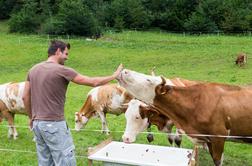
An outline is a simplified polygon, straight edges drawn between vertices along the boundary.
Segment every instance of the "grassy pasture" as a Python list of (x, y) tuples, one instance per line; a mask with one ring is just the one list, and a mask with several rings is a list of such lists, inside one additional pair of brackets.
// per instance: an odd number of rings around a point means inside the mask
[[(81, 73), (89, 76), (106, 75), (111, 74), (121, 62), (127, 68), (148, 74), (152, 66), (156, 66), (156, 74), (165, 76), (169, 78), (176, 77), (180, 77), (193, 80), (201, 80), (234, 84), (243, 85), (252, 83), (252, 63), (248, 59), (248, 64), (244, 67), (240, 68), (234, 65), (235, 55), (240, 52), (245, 52), (252, 56), (252, 38), (249, 36), (220, 36), (212, 35), (190, 36), (179, 34), (174, 34), (155, 32), (141, 32), (128, 31), (118, 34), (108, 33), (102, 38), (96, 41), (89, 42), (79, 38), (66, 39), (71, 43), (70, 57), (66, 65), (72, 67)], [(28, 70), (35, 64), (46, 59), (46, 55), (48, 44), (48, 36), (9, 34), (6, 32), (8, 28), (5, 22), (0, 24), (0, 83), (15, 81), (24, 81)], [(36, 151), (34, 142), (32, 142), (32, 134), (27, 127), (28, 120), (26, 116), (17, 115), (15, 121), (19, 135), (16, 141), (7, 138), (7, 125), (6, 121), (0, 124), (0, 165), (13, 166), (24, 166), (37, 165)], [(93, 130), (101, 130), (101, 125), (99, 119), (91, 119), (85, 129), (79, 132), (72, 131), (75, 145), (78, 165), (87, 165), (86, 153), (87, 147), (95, 145), (109, 137)], [(224, 165), (233, 166), (247, 166), (252, 165), (252, 145), (227, 142), (225, 145), (225, 154)], [(65, 116), (70, 128), (74, 128), (74, 112), (78, 111), (82, 105), (87, 93), (92, 88), (85, 86), (81, 86), (71, 83), (68, 89), (65, 110)], [(115, 140), (120, 140), (125, 123), (124, 115), (117, 116), (109, 115), (107, 117), (111, 134)], [(199, 164), (201, 166), (209, 166), (214, 165), (209, 154), (201, 149)], [(152, 144), (170, 146), (164, 134), (154, 134), (155, 140)], [(137, 138), (137, 143), (147, 143), (146, 134), (142, 134)], [(191, 148), (193, 147), (189, 140), (185, 137), (182, 144), (183, 148)], [(96, 161), (95, 165), (102, 165)], [(153, 125), (153, 131), (157, 131)]]

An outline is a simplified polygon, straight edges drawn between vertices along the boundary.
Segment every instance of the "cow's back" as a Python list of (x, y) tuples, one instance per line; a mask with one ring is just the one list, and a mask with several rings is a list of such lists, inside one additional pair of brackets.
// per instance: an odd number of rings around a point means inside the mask
[[(124, 94), (127, 93), (125, 89), (121, 87), (117, 84), (110, 84), (98, 87), (97, 87), (91, 90), (89, 94), (90, 95), (92, 96), (92, 105), (93, 105), (95, 110), (99, 110), (102, 107), (106, 109), (105, 111), (108, 112), (116, 114), (121, 114), (122, 112), (121, 107), (123, 103), (125, 103), (126, 98)], [(96, 108), (97, 107), (99, 108)]]
[(184, 87), (186, 87), (194, 85), (199, 83), (201, 82), (188, 80), (181, 78), (174, 78), (170, 80), (175, 86)]
[(14, 112), (12, 113), (17, 113), (26, 114), (26, 112), (24, 109), (24, 104), (22, 98), (24, 90), (25, 82), (21, 82), (19, 83), (9, 83), (1, 85), (0, 86), (0, 98), (5, 104), (9, 111)]

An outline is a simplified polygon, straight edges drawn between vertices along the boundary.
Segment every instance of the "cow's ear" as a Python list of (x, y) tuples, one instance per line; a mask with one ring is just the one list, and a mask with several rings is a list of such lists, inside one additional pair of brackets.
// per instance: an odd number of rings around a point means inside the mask
[(156, 88), (156, 92), (158, 95), (162, 95), (166, 94), (172, 90), (172, 86), (168, 85), (159, 84)]
[(127, 108), (129, 104), (127, 103), (125, 103), (120, 106), (123, 108)]
[(145, 106), (139, 105), (139, 112), (142, 119), (143, 119), (148, 116), (146, 114), (147, 112), (148, 111)]

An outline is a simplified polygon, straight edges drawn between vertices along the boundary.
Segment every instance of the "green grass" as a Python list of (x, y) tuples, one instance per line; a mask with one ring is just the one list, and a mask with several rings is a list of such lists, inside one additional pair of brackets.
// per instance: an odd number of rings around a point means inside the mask
[[(143, 32), (128, 31), (118, 34), (108, 33), (102, 38), (96, 41), (88, 42), (81, 38), (69, 39), (72, 47), (70, 51), (69, 61), (65, 65), (72, 67), (82, 74), (92, 76), (112, 74), (116, 67), (122, 62), (126, 68), (149, 74), (150, 69), (156, 66), (156, 74), (165, 76), (169, 78), (174, 77), (180, 77), (193, 80), (204, 80), (209, 81), (243, 85), (252, 83), (252, 63), (248, 59), (248, 64), (244, 67), (240, 68), (234, 65), (234, 61), (237, 53), (244, 52), (250, 56), (252, 52), (252, 38), (249, 36), (222, 36), (210, 35), (192, 36), (154, 32)], [(35, 64), (48, 58), (46, 54), (49, 40), (47, 36), (8, 34), (6, 22), (0, 24), (0, 83), (15, 81), (25, 81), (28, 70)], [(36, 151), (35, 144), (32, 140), (32, 134), (27, 128), (17, 127), (19, 135), (18, 139), (14, 141), (7, 138), (6, 120), (0, 126), (0, 165), (15, 166), (37, 165)], [(91, 119), (85, 129), (79, 132), (72, 131), (75, 145), (78, 165), (87, 165), (87, 148), (98, 144), (109, 137), (98, 132), (89, 130), (101, 130), (101, 125), (99, 119)], [(252, 150), (251, 145), (227, 142), (225, 146), (225, 154), (224, 165), (233, 166), (247, 166), (252, 165)], [(68, 89), (65, 110), (65, 117), (70, 127), (74, 128), (74, 112), (79, 111), (86, 97), (87, 92), (92, 88), (85, 86), (81, 86), (71, 83)], [(125, 123), (124, 115), (116, 116), (112, 115), (108, 115), (108, 121), (112, 136), (114, 140), (120, 140), (124, 129)], [(204, 166), (213, 165), (210, 155), (205, 151), (201, 149), (200, 154), (199, 165)], [(162, 134), (156, 134), (153, 144), (169, 146), (166, 135)], [(17, 115), (15, 121), (16, 125), (21, 126), (27, 126), (28, 121), (26, 116)], [(185, 137), (182, 144), (183, 148), (193, 148), (192, 143)], [(147, 143), (146, 134), (141, 134), (137, 139), (136, 143)], [(4, 149), (10, 149), (19, 150), (19, 152), (9, 151), (4, 151)], [(97, 161), (94, 165), (101, 165)], [(156, 131), (155, 126), (152, 130)]]

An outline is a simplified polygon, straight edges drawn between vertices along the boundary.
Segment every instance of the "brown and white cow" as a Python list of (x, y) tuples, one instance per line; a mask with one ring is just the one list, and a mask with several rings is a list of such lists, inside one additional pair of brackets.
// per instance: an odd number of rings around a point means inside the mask
[(247, 138), (252, 136), (252, 126), (250, 125), (252, 122), (252, 105), (250, 101), (252, 97), (252, 91), (250, 88), (214, 83), (201, 83), (187, 87), (180, 87), (172, 86), (164, 79), (155, 79), (143, 74), (124, 69), (121, 73), (118, 79), (121, 85), (127, 89), (132, 95), (137, 96), (137, 98), (152, 105), (160, 111), (164, 115), (172, 119), (176, 126), (184, 130), (186, 134), (193, 138), (196, 143), (207, 143), (209, 151), (213, 159), (215, 165), (218, 166), (222, 165), (222, 159), (226, 137), (228, 137), (248, 143), (252, 143), (252, 139)]
[[(126, 128), (123, 137), (124, 142), (126, 142), (130, 143), (135, 141), (137, 134), (138, 134), (146, 129), (149, 123), (157, 125), (159, 130), (164, 132), (171, 133), (172, 129), (174, 125), (172, 121), (169, 118), (159, 114), (155, 113), (153, 113), (153, 108), (140, 101), (137, 101), (133, 100), (133, 101), (129, 103), (129, 106), (125, 114), (126, 119), (127, 123), (126, 124)], [(183, 86), (181, 87), (190, 86), (199, 83), (195, 81), (192, 81), (180, 78), (174, 78), (172, 79), (167, 79), (171, 85), (176, 86)], [(177, 131), (176, 129), (176, 134), (169, 134), (168, 137), (169, 142), (172, 144), (175, 142), (177, 146), (180, 146), (182, 140), (182, 136), (180, 135), (181, 131), (179, 128)], [(160, 77), (155, 77), (154, 68), (151, 72), (151, 74), (150, 78), (160, 80)], [(152, 115), (152, 118), (148, 118), (150, 114)], [(147, 112), (147, 110), (151, 110), (151, 112)]]
[(87, 124), (88, 120), (95, 115), (97, 115), (100, 117), (102, 124), (102, 131), (108, 134), (109, 132), (106, 119), (106, 113), (115, 114), (115, 115), (119, 115), (125, 112), (127, 108), (125, 108), (124, 104), (129, 102), (132, 98), (132, 96), (126, 92), (126, 90), (122, 87), (121, 87), (117, 84), (108, 84), (102, 86), (96, 87), (90, 90), (87, 96), (87, 98), (85, 102), (80, 111), (75, 113), (75, 130), (79, 131), (83, 126)]
[(169, 135), (172, 131), (172, 127), (174, 126), (173, 122), (168, 118), (162, 114), (161, 114), (156, 110), (152, 107), (148, 105), (143, 102), (136, 99), (132, 99), (128, 104), (128, 107), (125, 113), (126, 122), (126, 126), (125, 131), (122, 137), (122, 138), (125, 143), (131, 143), (135, 141), (136, 140), (136, 136), (141, 132), (142, 132), (153, 124), (157, 126), (159, 131), (163, 132), (168, 133), (168, 140), (172, 145), (174, 141), (178, 147), (179, 146), (180, 146), (182, 140), (182, 136), (178, 134), (174, 135)]
[(8, 136), (9, 138), (12, 137), (15, 139), (17, 138), (18, 134), (14, 125), (14, 120), (15, 114), (22, 114), (27, 115), (27, 113), (24, 107), (24, 104), (22, 99), (24, 88), (25, 83), (23, 82), (19, 82), (21, 83), (8, 83), (0, 85), (0, 123), (3, 118), (5, 118), (8, 122), (9, 127)]

